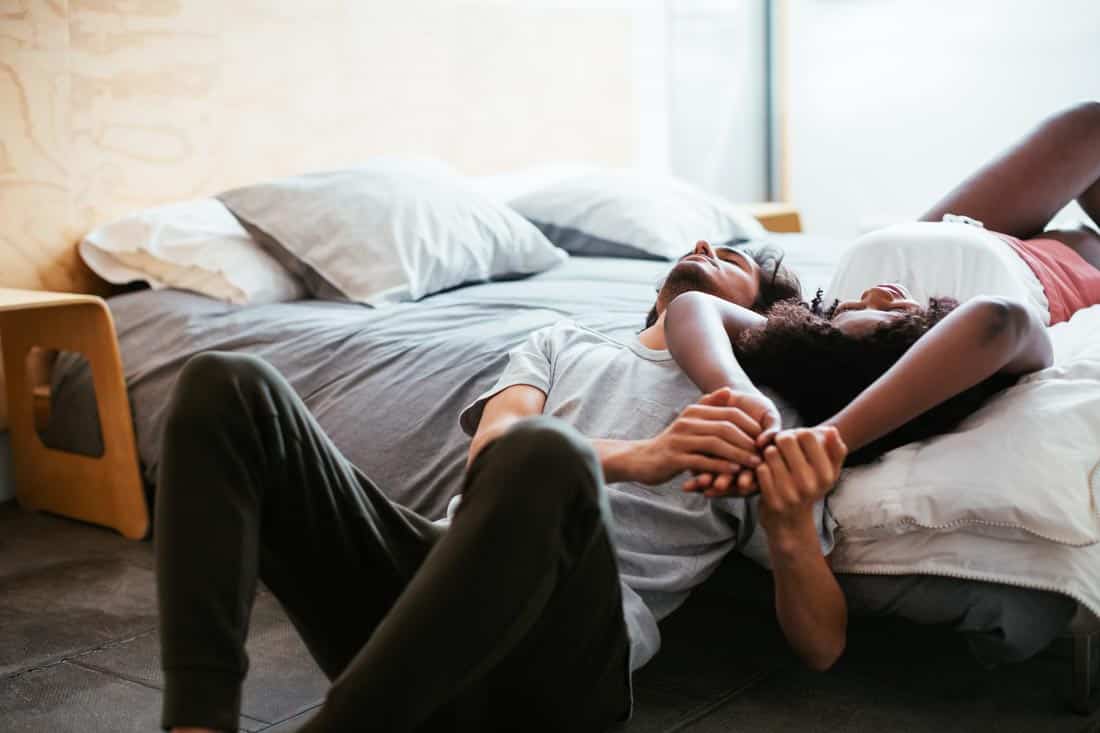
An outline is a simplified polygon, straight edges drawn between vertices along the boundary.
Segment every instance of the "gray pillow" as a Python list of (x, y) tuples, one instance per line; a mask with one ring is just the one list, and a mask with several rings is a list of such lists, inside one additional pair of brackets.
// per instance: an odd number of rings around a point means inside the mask
[(621, 171), (596, 173), (568, 178), (511, 200), (509, 204), (541, 230), (550, 241), (574, 255), (670, 260), (688, 252), (697, 240), (704, 239), (714, 244), (734, 244), (765, 236), (765, 231), (756, 219), (725, 200), (675, 178)]
[(355, 301), (375, 306), (413, 300), (467, 283), (540, 272), (560, 263), (567, 255), (552, 245), (538, 230), (506, 206), (487, 199), (440, 163), (398, 159), (377, 159), (360, 168), (293, 177), (235, 189), (218, 197), (258, 242), (284, 266), (302, 279), (315, 298)]

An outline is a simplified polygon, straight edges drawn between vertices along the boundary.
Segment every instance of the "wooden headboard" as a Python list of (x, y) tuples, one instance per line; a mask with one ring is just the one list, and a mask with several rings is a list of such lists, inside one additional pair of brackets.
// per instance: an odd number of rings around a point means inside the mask
[(487, 173), (560, 159), (629, 164), (635, 160), (638, 127), (633, 74), (635, 11), (621, 7), (559, 9), (548, 1), (476, 2), (397, 0), (7, 0), (0, 9), (0, 286), (101, 293), (103, 288), (77, 260), (73, 246), (88, 229), (141, 207), (203, 195), (264, 178), (353, 164), (379, 152), (441, 157), (466, 173)]

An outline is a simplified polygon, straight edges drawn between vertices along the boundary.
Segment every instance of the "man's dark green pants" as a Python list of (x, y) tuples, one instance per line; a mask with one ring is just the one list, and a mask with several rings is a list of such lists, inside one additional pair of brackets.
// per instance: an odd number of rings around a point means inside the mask
[[(321, 708), (303, 731), (599, 730), (622, 718), (629, 710), (628, 650), (616, 564), (600, 504), (601, 470), (589, 443), (562, 422), (541, 416), (523, 421), (484, 449), (468, 471), (459, 510), (447, 531), (395, 503), (341, 455), (285, 380), (269, 364), (250, 356), (210, 353), (194, 357), (181, 372), (166, 419), (156, 505), (155, 539), (165, 693), (162, 725), (238, 729), (241, 685), (248, 663), (244, 648), (258, 578), (277, 597), (332, 685)], [(363, 405), (363, 420), (371, 420), (370, 405)]]

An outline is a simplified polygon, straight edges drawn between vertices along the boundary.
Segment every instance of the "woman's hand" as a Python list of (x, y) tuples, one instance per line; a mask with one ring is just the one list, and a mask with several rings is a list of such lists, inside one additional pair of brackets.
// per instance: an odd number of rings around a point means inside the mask
[(754, 470), (762, 493), (759, 505), (760, 522), (772, 540), (780, 540), (783, 533), (797, 535), (813, 522), (813, 507), (837, 482), (848, 450), (835, 427), (827, 426), (781, 431), (775, 438), (774, 444), (766, 448), (763, 455), (764, 463)]

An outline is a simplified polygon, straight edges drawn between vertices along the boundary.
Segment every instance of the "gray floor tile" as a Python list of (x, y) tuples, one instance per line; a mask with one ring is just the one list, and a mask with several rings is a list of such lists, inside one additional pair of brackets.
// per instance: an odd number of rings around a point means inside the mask
[(699, 594), (662, 624), (662, 649), (655, 659), (635, 675), (635, 710), (633, 719), (622, 729), (631, 733), (651, 733), (668, 730), (697, 716), (776, 669), (790, 665), (793, 661), (786, 648), (773, 617), (758, 613), (756, 609), (740, 610), (714, 595)]
[(153, 572), (123, 559), (108, 556), (76, 557), (67, 561), (55, 563), (31, 573), (0, 578), (0, 675), (54, 661), (83, 649), (138, 635), (154, 628), (156, 612)]
[(675, 729), (686, 721), (695, 719), (711, 707), (711, 703), (679, 694), (669, 693), (654, 689), (636, 690), (633, 714), (630, 721), (615, 728), (615, 733), (664, 733)]
[(14, 501), (0, 503), (0, 578), (25, 575), (58, 563), (69, 562), (75, 558), (88, 559), (99, 557), (112, 557), (125, 560), (146, 569), (153, 569), (152, 547), (150, 543), (126, 539), (112, 530), (42, 513), (25, 511)]
[[(1064, 699), (1069, 687), (1069, 660), (1054, 653), (988, 675), (975, 668), (957, 636), (907, 625), (853, 622), (848, 652), (835, 669), (821, 676), (801, 669), (787, 649), (770, 610), (770, 578), (753, 568), (717, 580), (713, 585), (731, 593), (701, 593), (662, 625), (663, 650), (636, 678), (636, 716), (624, 729), (630, 733), (669, 733), (673, 731), (820, 731), (851, 733), (874, 730), (955, 733), (966, 731), (1086, 731), (1100, 733), (1094, 720), (1067, 713)], [(123, 539), (113, 532), (4, 505), (0, 509), (0, 731), (155, 730), (160, 700), (151, 545)], [(272, 597), (264, 592), (259, 596), (248, 646), (253, 665), (245, 688), (243, 728), (288, 733), (305, 721), (328, 687)]]
[(1064, 660), (1042, 657), (989, 672), (977, 669), (953, 636), (908, 626), (909, 637), (856, 631), (848, 653), (834, 669), (821, 675), (797, 666), (779, 670), (722, 704), (709, 715), (682, 730), (694, 733), (745, 731), (860, 733), (875, 731), (904, 731), (916, 733), (968, 733), (987, 730), (1008, 733), (1030, 731), (1081, 731), (1090, 721), (1067, 711), (1065, 700), (1069, 670)]
[[(0, 729), (7, 733), (125, 733), (129, 731), (144, 733), (159, 730), (160, 696), (157, 691), (129, 681), (67, 663), (62, 663), (0, 680)], [(241, 719), (242, 730), (255, 731), (263, 726), (256, 721)]]
[[(242, 700), (242, 713), (252, 718), (269, 723), (278, 722), (317, 705), (321, 701), (328, 686), (328, 681), (316, 666), (284, 613), (270, 594), (262, 593), (257, 597), (246, 647), (250, 658), (250, 670), (245, 682)], [(163, 685), (159, 661), (159, 643), (156, 633), (148, 633), (127, 643), (90, 653), (76, 659), (80, 664), (111, 672), (158, 688)]]
[(263, 729), (263, 733), (293, 733), (311, 717), (314, 709), (303, 712), (292, 718), (267, 728)]

